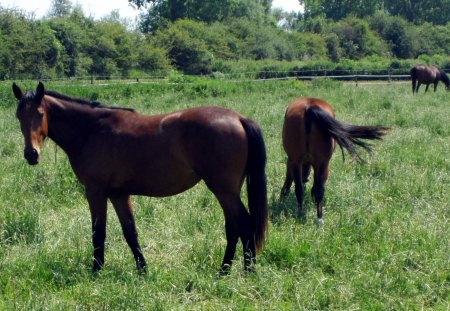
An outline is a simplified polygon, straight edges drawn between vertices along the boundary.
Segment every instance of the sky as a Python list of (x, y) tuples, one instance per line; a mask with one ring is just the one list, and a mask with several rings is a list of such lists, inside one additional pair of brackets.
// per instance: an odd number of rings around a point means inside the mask
[[(120, 17), (127, 17), (133, 19), (138, 15), (139, 11), (134, 9), (129, 5), (127, 0), (99, 0), (95, 1), (91, 0), (72, 0), (72, 4), (75, 5), (80, 4), (84, 12), (88, 16), (92, 16), (97, 19), (109, 14), (114, 10), (119, 10)], [(37, 19), (47, 14), (50, 8), (51, 0), (0, 0), (0, 6), (7, 8), (18, 8), (30, 13), (34, 13)], [(288, 12), (300, 10), (299, 0), (273, 0), (273, 7), (279, 7)]]

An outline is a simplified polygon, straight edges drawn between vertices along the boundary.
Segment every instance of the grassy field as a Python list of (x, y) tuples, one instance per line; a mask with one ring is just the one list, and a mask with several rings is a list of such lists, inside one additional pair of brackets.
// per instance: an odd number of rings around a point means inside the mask
[[(125, 242), (115, 213), (110, 208), (107, 232), (106, 266), (98, 276), (91, 274), (91, 257), (90, 216), (82, 188), (77, 181), (63, 152), (50, 141), (45, 142), (39, 166), (30, 167), (23, 158), (23, 141), (15, 114), (16, 104), (9, 83), (0, 83), (0, 310), (316, 310), (329, 309), (352, 310), (449, 310), (450, 302), (450, 125), (449, 94), (440, 86), (437, 93), (411, 95), (410, 84), (374, 85), (349, 85), (326, 80), (306, 83), (296, 81), (236, 82), (201, 80), (173, 81), (150, 84), (86, 86), (66, 83), (46, 83), (47, 88), (73, 96), (94, 99), (107, 104), (131, 107), (143, 113), (153, 114), (201, 105), (217, 105), (231, 108), (257, 121), (263, 129), (268, 153), (267, 174), (271, 218), (267, 244), (257, 263), (257, 274), (243, 273), (241, 246), (230, 276), (222, 277), (216, 275), (226, 246), (222, 212), (216, 200), (202, 183), (181, 195), (165, 198), (133, 197), (142, 248), (149, 264), (148, 274), (141, 276), (136, 273), (133, 257)], [(302, 96), (321, 97), (333, 105), (340, 120), (356, 124), (380, 124), (393, 127), (385, 140), (376, 144), (372, 155), (365, 155), (366, 163), (361, 165), (342, 160), (338, 151), (332, 159), (330, 179), (327, 184), (323, 229), (315, 226), (315, 212), (308, 189), (306, 222), (295, 219), (295, 197), (291, 194), (284, 202), (278, 199), (284, 176), (286, 157), (281, 145), (281, 130), (284, 111), (291, 99)], [(35, 88), (36, 82), (20, 84), (26, 88)], [(245, 190), (242, 195), (246, 205)]]

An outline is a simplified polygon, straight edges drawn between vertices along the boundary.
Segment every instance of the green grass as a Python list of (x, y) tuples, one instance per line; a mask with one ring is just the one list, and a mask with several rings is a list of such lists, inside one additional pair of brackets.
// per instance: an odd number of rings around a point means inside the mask
[[(48, 83), (47, 88), (69, 95), (93, 99), (109, 104), (132, 107), (143, 113), (159, 113), (200, 105), (218, 105), (231, 108), (256, 120), (263, 128), (268, 154), (267, 175), (271, 219), (267, 244), (258, 261), (256, 275), (242, 272), (242, 253), (240, 245), (231, 274), (222, 278), (217, 276), (226, 243), (221, 209), (213, 196), (202, 183), (181, 195), (165, 198), (133, 197), (141, 243), (150, 266), (145, 276), (137, 275), (132, 255), (124, 240), (115, 212), (109, 208), (105, 269), (96, 277), (91, 272), (92, 253), (89, 212), (82, 188), (77, 181), (63, 152), (48, 140), (43, 148), (40, 166), (30, 167), (23, 158), (23, 141), (15, 114), (16, 105), (9, 83), (0, 83), (0, 226), (0, 310), (303, 310), (335, 309), (388, 310), (448, 310), (450, 305), (450, 206), (448, 198), (450, 191), (450, 111), (448, 96), (441, 86), (437, 93), (412, 95), (409, 84), (377, 85), (356, 85), (329, 81), (302, 83), (297, 81), (245, 82), (180, 78), (181, 80), (151, 84), (86, 86), (80, 84)], [(339, 120), (356, 124), (380, 124), (393, 127), (383, 141), (375, 144), (373, 155), (364, 155), (366, 164), (351, 163), (349, 157), (343, 162), (338, 151), (332, 159), (330, 177), (327, 184), (323, 229), (315, 226), (315, 212), (308, 189), (306, 222), (295, 219), (295, 197), (291, 194), (284, 202), (278, 199), (284, 177), (286, 157), (281, 145), (281, 130), (284, 111), (291, 99), (301, 96), (321, 97), (332, 104)], [(27, 88), (35, 88), (36, 82), (24, 83)]]

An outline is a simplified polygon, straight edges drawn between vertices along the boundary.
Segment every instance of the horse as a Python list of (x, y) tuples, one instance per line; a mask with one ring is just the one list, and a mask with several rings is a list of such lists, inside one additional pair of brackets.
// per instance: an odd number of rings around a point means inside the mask
[[(257, 123), (232, 110), (213, 106), (197, 107), (166, 114), (147, 116), (130, 109), (110, 106), (64, 95), (46, 89), (40, 81), (36, 89), (25, 93), (13, 82), (13, 92), (18, 101), (17, 115), (25, 142), (24, 157), (30, 165), (39, 164), (40, 150), (47, 136), (54, 141), (66, 154), (76, 176), (84, 187), (91, 215), (93, 252), (93, 272), (98, 272), (104, 265), (104, 258), (107, 212), (107, 199), (111, 201), (120, 222), (125, 239), (133, 254), (138, 272), (145, 272), (147, 264), (140, 246), (130, 195), (142, 195), (156, 197), (170, 196), (186, 191), (202, 180), (219, 201), (224, 214), (227, 245), (219, 273), (227, 274), (230, 270), (239, 238), (243, 246), (245, 271), (254, 271), (257, 251), (263, 248), (268, 222), (266, 170), (266, 149), (261, 129)], [(248, 195), (248, 212), (241, 200), (240, 194), (245, 178)]]
[(421, 84), (426, 84), (425, 92), (427, 92), (431, 83), (434, 84), (434, 90), (436, 93), (437, 86), (440, 80), (446, 85), (446, 89), (450, 91), (450, 79), (443, 69), (441, 70), (433, 66), (427, 66), (420, 64), (413, 67), (410, 72), (411, 77), (412, 81), (412, 91), (418, 93), (419, 88)]
[(329, 175), (329, 162), (335, 149), (336, 142), (340, 147), (344, 158), (344, 148), (351, 154), (353, 158), (361, 162), (362, 160), (357, 151), (357, 147), (361, 147), (367, 151), (371, 152), (371, 145), (361, 139), (380, 140), (389, 128), (378, 126), (360, 126), (347, 124), (335, 119), (335, 113), (332, 107), (322, 99), (305, 97), (296, 99), (286, 108), (282, 133), (283, 147), (288, 157), (285, 181), (281, 191), (281, 198), (288, 196), (293, 181), (295, 185), (295, 193), (297, 201), (297, 211), (299, 216), (304, 216), (304, 186), (309, 178), (311, 167), (314, 171), (314, 179), (311, 193), (317, 209), (317, 221), (320, 227), (323, 223), (322, 214), (322, 202), (325, 192), (325, 184)]

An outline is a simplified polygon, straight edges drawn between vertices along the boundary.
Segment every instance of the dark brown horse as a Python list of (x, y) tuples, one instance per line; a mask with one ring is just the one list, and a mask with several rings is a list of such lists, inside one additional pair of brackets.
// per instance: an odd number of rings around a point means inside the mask
[(375, 126), (356, 126), (343, 123), (335, 119), (335, 114), (331, 106), (323, 100), (314, 98), (301, 98), (295, 100), (286, 110), (282, 136), (284, 149), (288, 156), (286, 178), (281, 193), (285, 197), (289, 192), (292, 183), (294, 180), (299, 215), (303, 215), (304, 185), (308, 180), (311, 167), (314, 171), (314, 180), (311, 192), (317, 208), (318, 223), (322, 226), (322, 202), (325, 190), (325, 186), (329, 173), (329, 162), (334, 151), (336, 142), (340, 145), (341, 150), (345, 149), (354, 157), (361, 161), (356, 149), (357, 145), (370, 152), (371, 146), (360, 139), (381, 139), (388, 128)]
[[(12, 90), (19, 101), (17, 115), (25, 141), (24, 158), (32, 165), (38, 164), (41, 145), (47, 136), (64, 150), (77, 177), (84, 186), (91, 214), (94, 252), (94, 271), (101, 269), (104, 263), (104, 246), (106, 229), (107, 199), (111, 201), (120, 221), (125, 238), (132, 251), (139, 271), (145, 271), (146, 263), (140, 246), (129, 195), (142, 195), (160, 197), (173, 195), (186, 191), (202, 179), (217, 198), (224, 212), (227, 244), (221, 268), (226, 273), (231, 266), (239, 237), (243, 245), (245, 270), (252, 270), (256, 252), (263, 247), (268, 219), (265, 169), (266, 159), (265, 146), (260, 128), (255, 122), (233, 111), (217, 107), (198, 107), (164, 115), (145, 116), (128, 109), (108, 107), (101, 104), (73, 98), (45, 90), (43, 84), (39, 83), (37, 90), (24, 93), (15, 83)], [(249, 213), (240, 199), (240, 193), (245, 177), (247, 182)]]
[(443, 69), (441, 70), (433, 66), (427, 66), (420, 64), (412, 68), (410, 72), (412, 81), (412, 91), (418, 93), (419, 88), (421, 84), (425, 84), (426, 86), (425, 92), (427, 92), (430, 84), (434, 84), (434, 90), (436, 93), (437, 86), (440, 80), (446, 85), (448, 91), (450, 88), (450, 79)]

